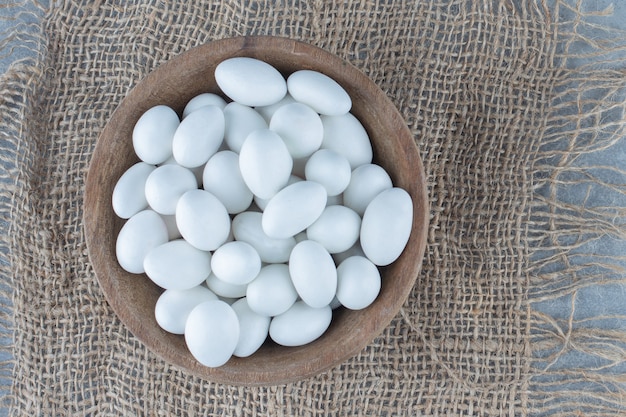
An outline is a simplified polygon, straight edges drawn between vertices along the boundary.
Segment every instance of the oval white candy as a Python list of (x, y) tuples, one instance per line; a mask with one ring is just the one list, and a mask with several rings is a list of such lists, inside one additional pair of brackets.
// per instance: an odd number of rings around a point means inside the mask
[(224, 365), (231, 357), (238, 343), (240, 331), (238, 316), (229, 304), (219, 300), (204, 301), (195, 307), (189, 315), (185, 327), (185, 340), (189, 350), (196, 360), (207, 367), (218, 367)]
[(318, 219), (313, 224), (308, 227), (306, 232), (308, 239), (318, 242), (331, 254), (343, 252), (351, 248), (357, 241), (359, 237), (361, 222), (361, 218), (356, 212), (349, 208), (341, 205), (333, 205), (326, 207)]
[(261, 260), (257, 252), (250, 244), (240, 241), (232, 241), (224, 244), (214, 251), (211, 263), (211, 268), (214, 274), (220, 279), (226, 282), (237, 285), (242, 285), (247, 284), (253, 280), (261, 270)]
[(365, 256), (365, 255), (362, 249), (359, 241), (357, 241), (352, 247), (345, 251), (337, 253), (331, 255), (334, 260), (336, 265), (338, 265), (346, 259), (352, 256)]
[[(271, 199), (263, 199), (257, 196), (254, 196), (253, 199), (257, 207), (262, 211), (264, 211), (267, 206), (267, 205)], [(286, 187), (297, 182), (303, 181), (304, 180), (300, 177), (294, 175), (290, 175), (289, 179), (286, 185), (284, 186)]]
[(241, 148), (239, 156), (239, 165), (244, 181), (253, 194), (261, 198), (267, 199), (273, 196), (286, 185), (290, 177), (293, 161), (286, 146), (280, 137), (276, 133), (266, 129), (260, 129), (252, 132), (246, 139)]
[(269, 124), (274, 113), (281, 107), (287, 104), (294, 103), (296, 102), (295, 99), (288, 94), (286, 94), (280, 101), (271, 105), (265, 106), (259, 106), (255, 107), (255, 111), (256, 111), (263, 117), (265, 121)]
[(168, 240), (174, 240), (182, 237), (178, 228), (176, 224), (176, 219), (175, 215), (160, 215), (166, 226), (168, 233)]
[(180, 197), (176, 210), (176, 223), (183, 238), (195, 247), (201, 250), (210, 251), (215, 250), (227, 240), (230, 233), (230, 218), (225, 207), (214, 195), (207, 191), (196, 189), (187, 192)]
[(392, 188), (392, 181), (387, 172), (380, 166), (373, 164), (364, 164), (353, 170), (350, 181), (347, 187), (344, 191), (343, 196), (344, 205), (351, 208), (362, 216), (367, 206), (373, 199), (377, 195), (384, 190)]
[(240, 328), (240, 336), (236, 347), (233, 354), (239, 357), (247, 357), (251, 355), (259, 349), (266, 339), (268, 335), (271, 317), (261, 315), (254, 312), (248, 304), (246, 298), (242, 298), (231, 305), (238, 317)]
[(247, 284), (238, 285), (234, 284), (228, 283), (220, 279), (212, 272), (207, 279), (206, 283), (209, 289), (222, 298), (237, 299), (245, 296), (247, 289)]
[(268, 203), (262, 215), (262, 226), (265, 233), (269, 236), (275, 238), (286, 238), (292, 236), (304, 230), (319, 218), (326, 205), (327, 197), (326, 191), (323, 186), (318, 183), (310, 181), (300, 181), (286, 187), (277, 193)]
[(135, 153), (144, 162), (155, 165), (163, 162), (169, 158), (172, 154), (172, 142), (174, 134), (180, 123), (179, 117), (174, 110), (167, 106), (163, 105), (158, 105), (147, 110), (139, 119), (134, 127), (132, 135), (132, 140)]
[(175, 334), (184, 334), (186, 320), (193, 308), (204, 301), (217, 300), (217, 296), (204, 286), (197, 286), (192, 288), (183, 290), (165, 290), (158, 299), (155, 306), (155, 318), (160, 327), (169, 332)]
[(112, 196), (112, 204), (114, 211), (119, 218), (127, 219), (148, 207), (148, 203), (145, 196), (145, 186), (148, 176), (153, 172), (156, 167), (144, 162), (138, 162), (125, 171), (115, 185)]
[(196, 286), (202, 283), (209, 275), (211, 271), (211, 253), (197, 249), (184, 240), (180, 239), (160, 245), (148, 252), (144, 260), (144, 269), (146, 274), (154, 283), (163, 288), (168, 289), (188, 289)]
[(203, 186), (203, 174), (205, 166), (206, 165), (200, 165), (200, 166), (192, 168), (190, 168), (190, 170), (194, 175), (196, 179), (196, 182), (200, 188)]
[[(196, 179), (196, 183), (200, 186), (202, 185), (202, 178), (204, 167), (204, 165), (199, 165), (201, 166), (190, 168), (188, 168), (194, 175)], [(161, 164), (158, 166), (169, 165), (178, 165), (180, 166), (176, 160), (173, 155)]]
[[(232, 230), (232, 227), (229, 230), (228, 236), (227, 237), (224, 243), (230, 242), (235, 240), (234, 237)], [(231, 226), (232, 226), (232, 222), (231, 221)], [(230, 216), (229, 217), (230, 219)]]
[(154, 248), (167, 242), (168, 240), (168, 233), (165, 224), (158, 213), (151, 210), (145, 210), (136, 214), (126, 221), (119, 233), (116, 242), (116, 255), (118, 262), (123, 269), (131, 273), (139, 274), (144, 272), (144, 259), (148, 252)]
[(262, 213), (258, 212), (246, 211), (236, 215), (232, 222), (233, 237), (237, 240), (246, 242), (252, 245), (257, 251), (262, 261), (268, 263), (278, 263), (287, 262), (292, 249), (296, 244), (295, 240), (292, 236), (285, 238), (278, 239), (269, 237), (263, 230), (262, 225)]
[(312, 308), (302, 301), (297, 301), (291, 308), (284, 313), (273, 318), (270, 324), (269, 335), (277, 343), (284, 346), (299, 346), (307, 344), (319, 338), (329, 327), (332, 319), (332, 311), (330, 306), (326, 306), (321, 308)]
[(304, 240), (307, 240), (308, 238), (306, 230), (295, 235), (294, 238), (296, 242), (297, 243), (298, 243)]
[(407, 243), (410, 235), (412, 225), (413, 209), (411, 197), (406, 191), (395, 186), (378, 194), (367, 207), (363, 216), (360, 237), (360, 242), (365, 255), (375, 264), (381, 266), (389, 265), (399, 257)]
[(327, 192), (328, 196), (332, 197), (341, 194), (350, 182), (351, 170), (350, 164), (346, 157), (330, 149), (320, 149), (311, 156), (306, 163), (305, 168), (305, 178), (310, 181), (314, 181), (323, 185)]
[(261, 129), (267, 129), (268, 125), (261, 115), (257, 113), (254, 109), (236, 102), (230, 102), (224, 109), (225, 124), (224, 139), (230, 150), (239, 153), (244, 141), (251, 132)]
[(246, 295), (250, 308), (257, 313), (266, 316), (275, 316), (283, 313), (289, 309), (297, 299), (298, 295), (293, 285), (289, 271), (289, 267), (285, 264), (270, 264), (263, 267), (257, 276), (247, 287)]
[(217, 84), (224, 93), (232, 100), (248, 106), (264, 106), (274, 104), (283, 98), (287, 92), (287, 88), (285, 80), (278, 70), (266, 62), (256, 59), (247, 57), (235, 57), (223, 61), (217, 65), (215, 72), (215, 77)]
[(340, 302), (337, 298), (336, 296), (335, 296), (329, 305), (332, 310), (334, 310), (342, 306)]
[(292, 175), (302, 178), (306, 177), (305, 176), (305, 170), (306, 162), (308, 161), (309, 157), (305, 157), (303, 158), (293, 159)]
[(206, 163), (210, 157), (218, 151), (223, 140), (225, 126), (224, 115), (221, 109), (215, 106), (206, 106), (196, 110), (185, 118), (180, 124), (173, 137), (172, 146), (173, 155), (178, 164), (184, 167), (191, 168), (197, 167)]
[(314, 153), (321, 145), (323, 138), (323, 127), (322, 122), (318, 114), (310, 107), (301, 103), (297, 102), (285, 105), (276, 110), (270, 121), (269, 128), (279, 134), (285, 143), (293, 159), (306, 157)]
[(316, 71), (308, 70), (301, 70), (295, 72), (289, 76), (287, 80), (288, 92), (295, 100), (308, 105), (317, 112), (324, 115), (341, 115), (346, 113), (350, 110), (352, 105), (351, 98), (341, 85), (331, 78), (326, 75)]
[(381, 279), (379, 270), (371, 261), (364, 257), (358, 256), (354, 256), (346, 259), (337, 267), (337, 273), (338, 279), (336, 296), (339, 302), (348, 309), (357, 310), (365, 308), (374, 302), (380, 291), (381, 285)]
[(363, 164), (371, 163), (373, 158), (373, 149), (367, 132), (358, 119), (350, 113), (339, 116), (323, 116), (321, 117), (324, 128), (324, 136), (321, 148), (326, 149), (331, 149), (341, 154), (348, 159), (352, 170)]
[(203, 188), (212, 193), (222, 202), (230, 214), (240, 213), (250, 206), (253, 199), (253, 194), (244, 182), (239, 165), (239, 156), (235, 153), (231, 151), (220, 151), (211, 157), (204, 168), (203, 177)]
[(183, 111), (183, 118), (186, 118), (189, 114), (198, 109), (207, 106), (215, 106), (223, 110), (226, 106), (226, 102), (223, 98), (216, 94), (210, 93), (201, 93), (190, 100), (186, 105)]
[(231, 298), (227, 297), (218, 296), (218, 299), (232, 306), (232, 304), (233, 304), (241, 298), (239, 297), (235, 298)]
[(145, 188), (145, 196), (151, 208), (158, 213), (166, 215), (171, 215), (175, 214), (178, 201), (183, 194), (190, 190), (197, 189), (197, 182), (193, 173), (188, 169), (178, 165), (172, 164), (167, 164), (156, 168), (147, 178)]
[(337, 272), (333, 259), (326, 249), (317, 242), (310, 240), (305, 240), (297, 244), (292, 251), (289, 261), (289, 270), (295, 289), (302, 300), (312, 307), (316, 308), (320, 308), (330, 303), (335, 295), (337, 287)]
[(343, 193), (332, 196), (328, 196), (327, 201), (327, 206), (338, 205), (343, 205)]

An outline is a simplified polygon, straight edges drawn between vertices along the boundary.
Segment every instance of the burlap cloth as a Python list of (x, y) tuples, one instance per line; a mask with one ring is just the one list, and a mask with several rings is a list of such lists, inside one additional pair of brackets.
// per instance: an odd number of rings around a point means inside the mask
[[(532, 381), (535, 374), (533, 337), (535, 325), (528, 292), (538, 279), (531, 260), (531, 240), (537, 241), (539, 223), (534, 208), (535, 166), (548, 126), (557, 120), (551, 105), (566, 71), (558, 61), (557, 19), (541, 1), (413, 1), (381, 2), (368, 0), (272, 2), (187, 1), (69, 1), (55, 2), (45, 15), (34, 47), (40, 51), (36, 59), (15, 66), (0, 80), (3, 160), (9, 167), (2, 190), (3, 216), (11, 221), (2, 245), (9, 249), (10, 263), (2, 266), (11, 283), (12, 308), (3, 310), (4, 321), (13, 338), (10, 361), (3, 364), (4, 378), (9, 381), (11, 394), (5, 398), (12, 415), (174, 415), (265, 416), (522, 415), (552, 411)], [(89, 262), (81, 222), (85, 178), (97, 139), (114, 109), (133, 86), (158, 65), (192, 47), (215, 39), (248, 34), (280, 35), (306, 41), (347, 59), (382, 88), (402, 113), (418, 144), (427, 174), (431, 213), (428, 245), (422, 271), (407, 302), (388, 328), (358, 355), (318, 377), (283, 386), (252, 388), (219, 385), (189, 376), (157, 358), (122, 325), (105, 300)], [(602, 405), (602, 414), (620, 408), (624, 391), (611, 388), (613, 401)]]

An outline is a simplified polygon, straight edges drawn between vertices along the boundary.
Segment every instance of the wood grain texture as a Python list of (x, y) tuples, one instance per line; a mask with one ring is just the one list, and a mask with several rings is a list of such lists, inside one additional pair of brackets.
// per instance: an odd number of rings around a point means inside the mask
[[(414, 139), (398, 111), (380, 89), (352, 65), (316, 47), (286, 38), (266, 37), (241, 37), (215, 41), (188, 51), (159, 67), (136, 86), (120, 104), (100, 136), (91, 161), (85, 192), (84, 226), (90, 258), (100, 284), (110, 305), (128, 329), (152, 351), (169, 363), (208, 380), (236, 385), (277, 385), (310, 377), (339, 364), (359, 352), (384, 330), (397, 313), (409, 294), (420, 270), (425, 248), (428, 219), (427, 191), (423, 166)], [(414, 215), (411, 237), (401, 257), (391, 265), (381, 269), (383, 279), (380, 296), (369, 308), (359, 311), (336, 309), (330, 329), (320, 338), (306, 346), (287, 348), (268, 342), (257, 352), (249, 358), (232, 358), (224, 367), (208, 368), (197, 363), (187, 349), (182, 336), (167, 333), (158, 326), (154, 317), (154, 305), (162, 291), (145, 276), (127, 273), (118, 265), (115, 254), (116, 237), (124, 221), (114, 214), (111, 204), (112, 191), (121, 174), (137, 161), (132, 145), (131, 136), (134, 125), (143, 112), (158, 104), (168, 105), (181, 114), (185, 104), (193, 97), (204, 92), (219, 93), (213, 74), (217, 63), (234, 56), (249, 56), (264, 60), (286, 75), (300, 69), (313, 69), (326, 74), (340, 83), (353, 98), (352, 113), (359, 118), (369, 134), (373, 145), (375, 162), (385, 168), (396, 186), (406, 189), (413, 199)]]

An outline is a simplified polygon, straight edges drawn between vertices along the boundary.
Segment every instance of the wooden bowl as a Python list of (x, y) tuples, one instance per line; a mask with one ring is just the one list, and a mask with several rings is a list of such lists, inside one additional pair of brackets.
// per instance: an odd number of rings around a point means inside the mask
[[(352, 65), (319, 48), (290, 39), (271, 37), (239, 37), (215, 41), (189, 50), (161, 66), (142, 80), (118, 106), (98, 140), (92, 159), (86, 182), (84, 216), (85, 233), (90, 259), (106, 298), (120, 319), (137, 338), (162, 359), (185, 371), (212, 381), (237, 385), (278, 385), (313, 376), (341, 363), (363, 349), (388, 326), (410, 293), (420, 269), (425, 248), (428, 218), (428, 211), (424, 171), (414, 140), (403, 119), (391, 102), (376, 85)], [(396, 186), (404, 188), (412, 197), (414, 208), (412, 232), (405, 250), (396, 262), (382, 269), (382, 288), (377, 300), (368, 308), (356, 312), (341, 308), (335, 310), (331, 326), (321, 338), (309, 344), (298, 347), (283, 347), (268, 341), (254, 354), (247, 358), (234, 357), (222, 367), (208, 368), (198, 363), (188, 351), (183, 336), (170, 334), (159, 327), (154, 317), (154, 306), (162, 291), (145, 276), (127, 273), (118, 264), (115, 253), (116, 237), (124, 222), (113, 213), (111, 198), (115, 184), (125, 170), (138, 161), (133, 150), (131, 136), (134, 125), (143, 112), (158, 104), (168, 105), (181, 114), (185, 104), (193, 97), (204, 92), (219, 93), (214, 76), (215, 66), (225, 59), (236, 56), (254, 57), (270, 63), (285, 75), (300, 69), (313, 69), (326, 74), (341, 84), (353, 99), (352, 113), (358, 117), (370, 135), (374, 151), (374, 161), (386, 169)]]

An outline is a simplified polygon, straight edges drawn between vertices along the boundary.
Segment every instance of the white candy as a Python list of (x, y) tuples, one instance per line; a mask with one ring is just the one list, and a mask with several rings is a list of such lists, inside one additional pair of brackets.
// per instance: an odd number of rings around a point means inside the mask
[(268, 335), (270, 323), (270, 317), (261, 315), (254, 312), (248, 304), (246, 298), (242, 298), (232, 304), (232, 308), (235, 312), (238, 318), (240, 327), (240, 336), (236, 347), (233, 354), (239, 357), (248, 357), (258, 350), (266, 339)]
[[(188, 168), (194, 175), (196, 179), (198, 186), (202, 186), (202, 178), (204, 167), (203, 165), (199, 165), (201, 166), (190, 168)], [(161, 164), (158, 166), (169, 165), (178, 165), (180, 166), (176, 160), (173, 155)]]
[(357, 118), (350, 113), (339, 116), (323, 116), (321, 117), (324, 128), (324, 137), (321, 148), (326, 149), (331, 149), (341, 154), (348, 159), (352, 170), (363, 164), (371, 163), (373, 158), (373, 149), (367, 133), (365, 129)]
[(365, 256), (365, 255), (362, 249), (359, 241), (357, 241), (352, 247), (345, 251), (337, 253), (331, 255), (334, 260), (336, 265), (338, 265), (346, 259), (352, 256)]
[(220, 279), (212, 272), (207, 279), (206, 283), (209, 289), (219, 296), (223, 298), (238, 299), (246, 295), (247, 287), (248, 285), (244, 284), (242, 285), (238, 285), (225, 282)]
[(136, 214), (126, 221), (119, 233), (116, 242), (116, 255), (118, 262), (123, 269), (130, 273), (139, 274), (144, 272), (144, 259), (148, 252), (154, 248), (167, 242), (168, 238), (167, 229), (159, 214), (151, 210), (145, 210)]
[(191, 168), (190, 169), (194, 175), (195, 176), (198, 187), (202, 188), (203, 186), (203, 174), (205, 166), (206, 165), (202, 165), (197, 167)]
[(239, 156), (239, 163), (242, 176), (249, 189), (258, 197), (267, 199), (273, 196), (286, 185), (290, 177), (293, 164), (291, 156), (284, 142), (276, 133), (266, 129), (260, 129), (252, 132), (243, 143)]
[(335, 296), (329, 305), (330, 306), (332, 310), (334, 310), (342, 306), (340, 301), (338, 300), (336, 296)]
[(309, 157), (306, 157), (302, 158), (294, 159), (293, 162), (292, 175), (299, 176), (297, 177), (304, 178), (305, 176), (305, 170), (306, 162), (308, 161)]
[(210, 251), (215, 250), (227, 240), (230, 232), (230, 218), (226, 209), (222, 203), (212, 194), (208, 191), (196, 189), (186, 192), (179, 200), (176, 209), (176, 223), (183, 238), (195, 247), (201, 250)]
[(247, 211), (239, 214), (233, 219), (232, 224), (233, 234), (236, 240), (247, 242), (253, 246), (257, 251), (262, 261), (268, 263), (280, 263), (287, 262), (290, 254), (296, 243), (294, 237), (290, 236), (286, 238), (271, 238), (263, 231), (262, 224), (262, 213), (258, 212)]
[(114, 211), (119, 218), (127, 219), (142, 210), (146, 209), (149, 206), (145, 196), (145, 186), (148, 176), (153, 172), (156, 167), (144, 162), (139, 162), (128, 169), (120, 178), (116, 184), (112, 196), (112, 204)]
[(262, 223), (263, 231), (269, 236), (275, 238), (287, 238), (296, 234), (304, 230), (319, 218), (326, 205), (327, 198), (326, 191), (323, 186), (318, 183), (310, 181), (300, 181), (286, 187), (276, 194), (268, 203), (262, 215)]
[(305, 166), (305, 178), (310, 181), (314, 181), (323, 185), (327, 192), (328, 196), (332, 197), (341, 194), (350, 182), (351, 170), (350, 164), (346, 157), (330, 149), (320, 149), (313, 154), (308, 160)]
[(368, 204), (381, 192), (392, 187), (392, 181), (387, 172), (380, 166), (373, 164), (364, 164), (353, 170), (350, 181), (343, 194), (343, 199), (345, 206), (350, 207), (360, 215), (363, 215)]
[(165, 290), (158, 299), (155, 308), (155, 318), (160, 327), (169, 332), (175, 334), (184, 334), (186, 320), (193, 308), (204, 301), (217, 300), (217, 296), (208, 289), (203, 286), (197, 286), (192, 288), (183, 290)]
[(176, 224), (176, 220), (175, 215), (160, 215), (166, 226), (168, 234), (168, 240), (174, 240), (182, 237), (178, 228)]
[(332, 196), (328, 196), (326, 206), (339, 205), (343, 205), (343, 193)]
[(286, 264), (271, 264), (263, 267), (258, 275), (247, 287), (246, 295), (250, 308), (257, 313), (266, 316), (275, 316), (283, 313), (289, 309), (296, 301), (298, 297), (296, 290), (292, 283), (289, 268)]
[(369, 306), (376, 298), (380, 292), (381, 284), (381, 279), (379, 270), (371, 261), (364, 257), (358, 256), (352, 256), (343, 261), (337, 268), (337, 291), (336, 296), (339, 302), (348, 309), (359, 310)]
[(156, 168), (148, 177), (146, 181), (145, 192), (146, 199), (153, 210), (161, 214), (167, 215), (171, 215), (175, 214), (178, 201), (183, 194), (190, 190), (197, 189), (197, 182), (195, 176), (189, 169), (173, 164), (168, 164)]
[(281, 107), (287, 104), (294, 103), (296, 102), (295, 99), (288, 94), (286, 94), (280, 101), (274, 104), (266, 106), (258, 106), (254, 109), (263, 117), (265, 121), (269, 124), (274, 113)]
[(267, 129), (268, 125), (261, 115), (257, 113), (254, 109), (236, 102), (231, 102), (224, 108), (225, 126), (224, 139), (230, 150), (239, 153), (244, 141), (251, 132), (261, 129)]
[(287, 88), (285, 80), (281, 74), (273, 67), (267, 63), (253, 58), (245, 57), (235, 57), (223, 61), (217, 65), (215, 72), (215, 78), (218, 85), (223, 92), (234, 101), (249, 106), (265, 106), (273, 104), (281, 100), (287, 92)]
[(294, 238), (296, 242), (297, 243), (298, 243), (304, 240), (307, 240), (308, 238), (306, 230), (295, 235)]
[(395, 187), (379, 193), (367, 207), (363, 216), (360, 235), (360, 242), (365, 255), (375, 264), (381, 266), (388, 265), (397, 259), (404, 249), (409, 238), (412, 224), (413, 210), (411, 197), (406, 191), (400, 188)]
[(174, 135), (172, 143), (172, 147), (173, 155), (178, 164), (188, 168), (192, 168), (200, 166), (206, 163), (210, 157), (218, 151), (223, 140), (225, 126), (224, 115), (221, 109), (215, 106), (206, 106), (198, 109), (191, 113), (181, 122)]
[(310, 240), (306, 240), (297, 244), (292, 251), (289, 261), (289, 271), (295, 288), (298, 294), (305, 303), (314, 308), (320, 308), (330, 303), (335, 295), (337, 287), (337, 272), (333, 259), (326, 249), (317, 242)]
[(189, 114), (198, 109), (207, 106), (215, 106), (223, 110), (226, 105), (226, 101), (221, 97), (216, 94), (210, 93), (203, 93), (196, 96), (189, 101), (185, 107), (183, 111), (183, 118), (186, 118)]
[(323, 127), (322, 122), (318, 114), (310, 107), (304, 104), (295, 102), (296, 103), (286, 104), (275, 111), (270, 121), (269, 128), (279, 134), (285, 143), (293, 159), (307, 157), (314, 153), (321, 145), (323, 138)]
[(196, 360), (207, 367), (218, 367), (224, 365), (232, 356), (239, 340), (240, 330), (239, 321), (237, 315), (231, 306), (221, 300), (212, 300), (203, 302), (195, 307), (188, 316), (185, 327), (185, 340), (189, 350)]
[(339, 205), (334, 205), (326, 207), (318, 219), (313, 224), (308, 227), (306, 232), (308, 239), (313, 240), (321, 244), (329, 253), (333, 254), (343, 252), (351, 248), (357, 241), (359, 237), (361, 222), (360, 216), (350, 208)]
[(326, 306), (321, 308), (312, 308), (302, 301), (298, 301), (288, 310), (284, 313), (273, 318), (270, 324), (269, 335), (277, 343), (284, 346), (299, 346), (307, 344), (317, 339), (326, 331), (330, 324), (332, 319), (332, 311), (330, 306)]
[(231, 306), (242, 297), (232, 298), (219, 296), (218, 298), (219, 300), (224, 302)]
[[(264, 199), (257, 196), (254, 196), (253, 200), (257, 206), (261, 211), (264, 211), (267, 206), (267, 205), (271, 199)], [(286, 187), (297, 182), (303, 181), (304, 180), (300, 177), (294, 175), (290, 175), (289, 179), (286, 185), (284, 186)]]
[(234, 241), (223, 244), (215, 251), (211, 263), (211, 268), (214, 274), (221, 280), (234, 285), (243, 285), (247, 284), (253, 280), (261, 270), (261, 260), (256, 250), (250, 244), (240, 241)]
[(172, 155), (172, 142), (174, 134), (179, 125), (180, 121), (178, 116), (174, 110), (164, 105), (158, 105), (147, 110), (139, 119), (135, 125), (133, 130), (132, 137), (133, 146), (136, 154), (142, 161), (154, 165), (162, 163)]
[(250, 206), (253, 198), (253, 194), (244, 182), (239, 165), (239, 156), (235, 153), (231, 151), (220, 151), (211, 157), (204, 168), (203, 177), (203, 188), (212, 193), (223, 203), (229, 214), (235, 214), (243, 211)]
[(144, 269), (146, 274), (154, 283), (163, 288), (168, 289), (175, 289), (179, 290), (191, 288), (201, 284), (209, 275), (211, 271), (211, 253), (197, 249), (184, 240), (180, 239), (160, 245), (148, 252), (144, 260)]
[(324, 115), (341, 115), (347, 113), (351, 108), (352, 104), (351, 99), (347, 92), (333, 79), (319, 72), (308, 70), (301, 70), (295, 72), (288, 77), (287, 84), (289, 93), (295, 100), (308, 105), (317, 112)]

